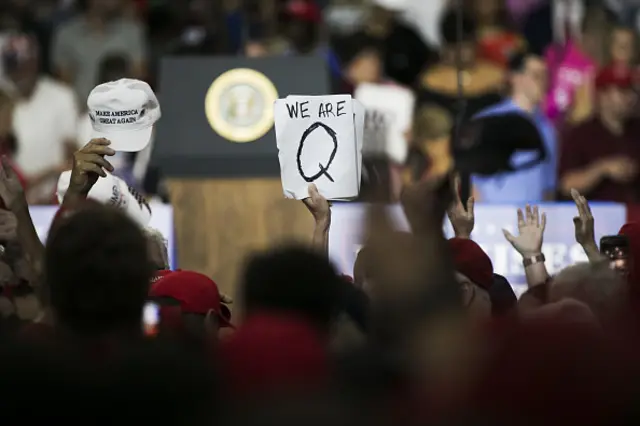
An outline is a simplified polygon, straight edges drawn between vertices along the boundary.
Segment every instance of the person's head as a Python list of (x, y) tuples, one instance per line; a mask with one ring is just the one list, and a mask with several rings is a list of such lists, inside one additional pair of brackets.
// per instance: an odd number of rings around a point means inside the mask
[(471, 66), (475, 60), (476, 56), (476, 35), (477, 31), (475, 19), (463, 12), (462, 19), (462, 27), (460, 32), (458, 25), (458, 16), (456, 10), (450, 8), (442, 18), (440, 24), (440, 32), (443, 42), (443, 59), (449, 63), (454, 64), (456, 60), (457, 51), (460, 51), (460, 62), (465, 67)]
[(170, 268), (167, 245), (167, 241), (164, 237), (161, 232), (154, 228), (148, 227), (145, 230), (145, 235), (147, 239), (149, 258), (153, 268), (157, 270), (165, 270)]
[[(231, 312), (221, 301), (221, 297), (217, 284), (210, 278), (205, 275), (196, 272), (179, 270), (160, 275), (153, 281), (149, 294), (151, 301), (157, 303), (160, 307), (161, 326), (172, 331), (186, 331), (188, 335), (200, 339), (208, 340), (217, 338), (218, 332), (221, 327), (230, 327)], [(171, 320), (177, 318), (176, 324)]]
[(2, 48), (2, 63), (7, 77), (21, 95), (28, 95), (32, 91), (39, 73), (39, 47), (37, 41), (33, 36), (25, 34), (9, 36)]
[(83, 8), (88, 12), (94, 15), (104, 19), (110, 19), (119, 16), (123, 11), (125, 5), (124, 0), (82, 0), (82, 3), (84, 3)]
[(469, 0), (468, 3), (471, 3), (471, 9), (477, 21), (481, 25), (490, 25), (504, 28), (508, 27), (509, 22), (508, 15), (509, 15), (505, 0)]
[(636, 49), (636, 34), (633, 28), (619, 26), (612, 29), (610, 37), (609, 53), (611, 61), (618, 64), (632, 65), (636, 56), (635, 47)]
[(627, 285), (623, 278), (610, 267), (608, 260), (597, 263), (580, 263), (566, 268), (554, 277), (549, 290), (549, 302), (557, 302), (564, 299), (574, 299), (585, 304), (602, 323), (607, 323), (618, 313), (626, 300), (627, 294)]
[(247, 316), (264, 311), (295, 315), (310, 322), (324, 333), (329, 331), (340, 309), (342, 281), (329, 261), (319, 254), (305, 247), (287, 246), (254, 254), (250, 259), (244, 271), (240, 286), (241, 302), (244, 306)]
[(99, 71), (98, 84), (106, 83), (111, 81), (115, 81), (124, 78), (131, 78), (131, 65), (129, 59), (124, 55), (115, 54), (107, 56), (100, 62)]
[(285, 6), (286, 34), (296, 51), (300, 53), (310, 53), (316, 46), (319, 40), (319, 30), (322, 16), (321, 11), (317, 4), (312, 0), (289, 0)]
[(481, 320), (489, 318), (492, 313), (492, 305), (489, 291), (494, 281), (492, 261), (483, 250), (473, 240), (458, 238), (453, 238), (449, 240), (449, 246), (451, 250), (453, 259), (454, 267), (456, 271), (456, 279), (461, 288), (463, 302), (472, 318)]
[(543, 59), (535, 54), (523, 52), (517, 52), (509, 61), (509, 68), (511, 75), (511, 82), (512, 92), (514, 96), (523, 97), (535, 107), (542, 101), (547, 89), (547, 71), (545, 63)]
[(142, 229), (117, 209), (88, 203), (84, 207), (58, 218), (47, 240), (44, 262), (47, 294), (57, 325), (81, 335), (95, 335), (117, 332), (141, 332), (141, 317), (153, 271), (149, 261), (147, 240)]
[(377, 40), (364, 34), (358, 34), (347, 37), (343, 40), (336, 41), (340, 45), (335, 47), (339, 53), (340, 59), (343, 65), (343, 73), (349, 83), (355, 86), (362, 83), (377, 83), (383, 78), (382, 47)]
[(596, 79), (596, 85), (600, 114), (615, 118), (621, 120), (627, 119), (637, 98), (632, 87), (633, 81), (631, 71), (626, 67), (622, 67), (613, 65), (605, 68), (600, 71)]
[(450, 114), (444, 109), (436, 105), (431, 104), (427, 104), (418, 108), (414, 116), (411, 138), (414, 143), (419, 146), (426, 144), (432, 144), (443, 143), (448, 144), (453, 126), (453, 120)]

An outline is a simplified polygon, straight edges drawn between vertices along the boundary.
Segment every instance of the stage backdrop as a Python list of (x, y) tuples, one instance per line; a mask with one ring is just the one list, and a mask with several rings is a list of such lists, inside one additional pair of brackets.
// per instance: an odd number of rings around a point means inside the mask
[[(149, 226), (157, 229), (163, 234), (168, 243), (168, 250), (170, 258), (170, 264), (173, 270), (176, 266), (175, 261), (174, 238), (173, 215), (172, 206), (158, 203), (150, 204), (153, 214)], [(30, 213), (38, 234), (43, 242), (45, 241), (52, 221), (59, 206), (30, 206)]]
[[(520, 294), (526, 283), (521, 258), (508, 242), (504, 239), (502, 232), (503, 227), (516, 235), (517, 231), (517, 220), (516, 213), (518, 206), (508, 205), (475, 205), (476, 222), (472, 237), (487, 253), (491, 257), (495, 272), (505, 276)], [(557, 273), (562, 268), (578, 261), (586, 261), (586, 257), (580, 245), (575, 242), (572, 218), (578, 214), (574, 203), (540, 204), (540, 210), (548, 215), (543, 249), (546, 259), (546, 266), (551, 274)], [(329, 251), (331, 258), (341, 273), (352, 275), (354, 262), (363, 240), (362, 228), (365, 218), (367, 206), (363, 204), (343, 203), (332, 206), (332, 220), (330, 232)], [(591, 207), (595, 220), (596, 236), (597, 242), (603, 235), (616, 234), (626, 219), (626, 208), (623, 204), (603, 203), (592, 203)], [(389, 210), (399, 229), (409, 229), (400, 206), (392, 206)], [(448, 219), (445, 224), (446, 236), (454, 236)]]

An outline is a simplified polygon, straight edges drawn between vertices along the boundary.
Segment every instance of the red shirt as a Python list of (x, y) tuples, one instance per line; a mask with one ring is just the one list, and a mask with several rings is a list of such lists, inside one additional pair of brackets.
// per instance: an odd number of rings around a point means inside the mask
[[(576, 127), (570, 131), (561, 145), (558, 176), (560, 181), (569, 172), (584, 170), (598, 161), (617, 156), (626, 156), (640, 164), (640, 122), (629, 123), (623, 135), (615, 135), (604, 126), (597, 117)], [(609, 179), (604, 179), (585, 196), (592, 201), (608, 201), (624, 203), (634, 203), (640, 200), (640, 175), (635, 181), (624, 184), (615, 182)]]

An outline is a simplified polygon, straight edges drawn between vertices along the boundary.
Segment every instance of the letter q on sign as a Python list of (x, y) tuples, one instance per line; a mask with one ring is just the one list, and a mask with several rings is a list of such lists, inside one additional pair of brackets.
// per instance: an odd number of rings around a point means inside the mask
[[(332, 182), (334, 182), (334, 180), (328, 172), (328, 170), (335, 158), (337, 152), (338, 144), (337, 135), (335, 131), (325, 124), (319, 122), (315, 122), (303, 132), (298, 148), (296, 159), (298, 171), (300, 175), (305, 181), (310, 183), (315, 181), (322, 176), (324, 176)], [(302, 157), (305, 145), (308, 139), (313, 132), (325, 132), (328, 136), (328, 138), (323, 138), (327, 143), (332, 145), (331, 153), (326, 160), (324, 166), (322, 161), (319, 161), (317, 170), (314, 166), (312, 171), (306, 170), (302, 163)], [(319, 142), (319, 140), (315, 140), (315, 144)]]

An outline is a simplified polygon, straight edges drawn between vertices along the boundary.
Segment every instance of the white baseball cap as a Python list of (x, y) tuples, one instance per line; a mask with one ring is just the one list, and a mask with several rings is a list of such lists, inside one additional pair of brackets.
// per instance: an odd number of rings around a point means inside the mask
[[(96, 201), (104, 205), (112, 206), (121, 210), (134, 221), (144, 227), (148, 225), (152, 215), (152, 212), (150, 207), (137, 191), (129, 186), (125, 181), (120, 178), (109, 173), (108, 172), (106, 177), (99, 177), (95, 184), (88, 193), (88, 198)], [(62, 203), (64, 197), (69, 187), (71, 175), (71, 170), (62, 173), (59, 178), (56, 193), (59, 203)]]
[(145, 82), (133, 79), (122, 79), (98, 85), (89, 94), (87, 102), (92, 128), (91, 138), (104, 138), (111, 141), (110, 147), (116, 151), (135, 152), (141, 151), (149, 144), (152, 134), (153, 126), (161, 116), (159, 103), (151, 87)]

